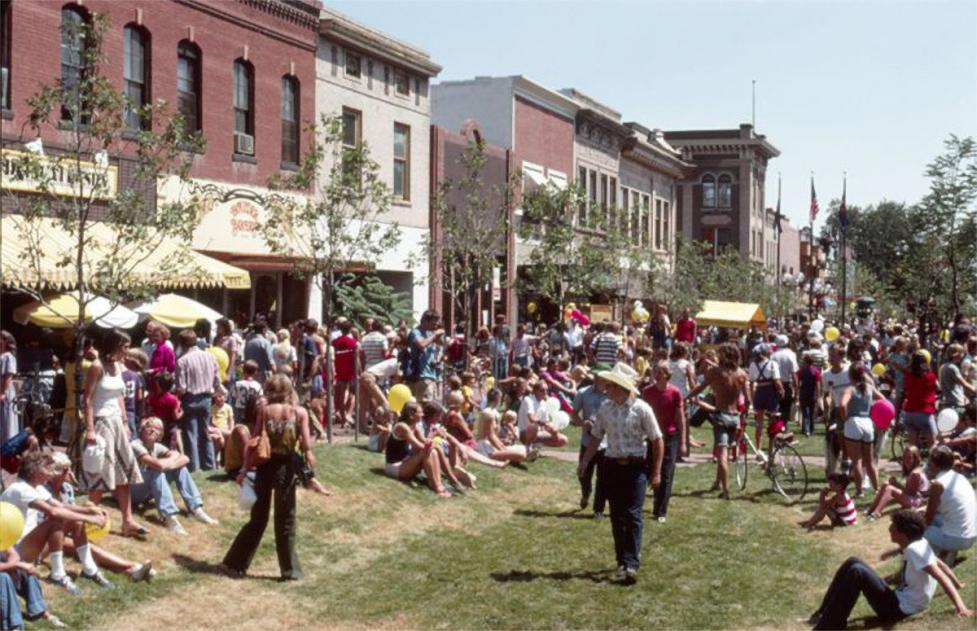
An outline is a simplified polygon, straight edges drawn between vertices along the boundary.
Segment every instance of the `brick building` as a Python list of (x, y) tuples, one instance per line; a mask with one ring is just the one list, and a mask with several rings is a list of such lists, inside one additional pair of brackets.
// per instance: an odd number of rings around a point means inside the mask
[(682, 159), (694, 165), (678, 185), (677, 202), (677, 222), (680, 233), (687, 239), (705, 240), (713, 244), (715, 249), (730, 247), (751, 260), (764, 264), (767, 227), (765, 213), (765, 182), (767, 161), (779, 155), (779, 150), (766, 140), (765, 136), (756, 134), (751, 125), (743, 124), (738, 129), (674, 131), (665, 132), (664, 137), (668, 144), (680, 150)]
[[(308, 142), (303, 123), (315, 114), (315, 54), (319, 9), (315, 0), (133, 0), (123, 3), (106, 0), (79, 0), (73, 3), (48, 0), (12, 0), (3, 2), (3, 143), (6, 152), (33, 138), (22, 137), (28, 113), (26, 100), (44, 82), (52, 85), (58, 76), (70, 78), (84, 43), (63, 36), (62, 23), (89, 19), (94, 14), (107, 14), (111, 24), (103, 39), (107, 62), (99, 70), (137, 105), (163, 99), (184, 115), (189, 127), (206, 138), (206, 149), (194, 157), (191, 175), (202, 186), (211, 185), (211, 202), (192, 247), (252, 271), (251, 291), (214, 290), (197, 295), (204, 302), (245, 319), (257, 311), (273, 311), (279, 320), (306, 316), (307, 283), (293, 280), (282, 263), (276, 263), (247, 221), (234, 221), (236, 216), (257, 216), (262, 210), (245, 198), (222, 199), (233, 188), (255, 198), (272, 174), (293, 168)], [(158, 200), (177, 199), (189, 194), (172, 179), (141, 189), (150, 207)], [(109, 156), (110, 163), (119, 165), (119, 188), (128, 188), (133, 153), (122, 150)], [(62, 131), (47, 128), (41, 136), (46, 150), (58, 152), (66, 140)], [(134, 131), (140, 124), (137, 117), (127, 118)]]

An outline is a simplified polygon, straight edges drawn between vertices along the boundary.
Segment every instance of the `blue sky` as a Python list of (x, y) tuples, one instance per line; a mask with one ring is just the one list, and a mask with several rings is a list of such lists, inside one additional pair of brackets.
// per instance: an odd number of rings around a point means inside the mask
[(884, 198), (915, 203), (928, 189), (924, 166), (942, 150), (942, 141), (950, 134), (977, 136), (977, 2), (970, 0), (803, 1), (536, 1), (327, 0), (327, 5), (373, 27), (428, 50), (444, 69), (439, 79), (522, 74), (552, 88), (575, 87), (646, 126), (667, 129), (735, 127), (751, 118), (751, 80), (757, 80), (756, 126), (782, 153), (769, 164), (767, 206), (775, 206), (777, 172), (783, 177), (783, 207), (794, 225), (807, 223), (810, 171), (814, 171), (821, 208), (841, 193), (842, 171), (848, 171), (848, 205), (871, 204)]

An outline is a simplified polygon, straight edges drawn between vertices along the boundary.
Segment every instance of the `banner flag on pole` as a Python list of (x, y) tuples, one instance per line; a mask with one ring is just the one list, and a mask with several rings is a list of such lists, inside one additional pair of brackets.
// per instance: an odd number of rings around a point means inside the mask
[(819, 211), (819, 206), (816, 194), (813, 176), (812, 174), (811, 179), (811, 194), (810, 215), (811, 223), (814, 222)]

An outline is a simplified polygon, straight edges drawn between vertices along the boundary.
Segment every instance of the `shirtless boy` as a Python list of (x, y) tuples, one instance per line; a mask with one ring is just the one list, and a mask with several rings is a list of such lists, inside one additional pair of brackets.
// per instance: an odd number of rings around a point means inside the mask
[(739, 427), (740, 416), (739, 407), (740, 398), (747, 399), (748, 375), (740, 366), (740, 351), (733, 343), (724, 343), (718, 350), (719, 364), (708, 369), (704, 381), (693, 389), (686, 397), (686, 402), (694, 398), (707, 387), (711, 389), (715, 402), (713, 417), (715, 445), (717, 453), (717, 476), (721, 491), (720, 498), (729, 499), (728, 485), (729, 473), (728, 455), (730, 448), (736, 448), (736, 434)]

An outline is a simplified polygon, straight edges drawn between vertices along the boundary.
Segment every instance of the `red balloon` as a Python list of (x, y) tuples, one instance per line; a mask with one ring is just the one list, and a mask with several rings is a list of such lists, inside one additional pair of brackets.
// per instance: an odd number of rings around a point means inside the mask
[(584, 326), (588, 326), (590, 323), (589, 317), (583, 314), (582, 313), (580, 317), (578, 320), (579, 323)]
[(881, 399), (874, 402), (870, 410), (870, 416), (876, 428), (884, 431), (890, 426), (895, 417), (896, 412), (892, 403), (885, 399)]

